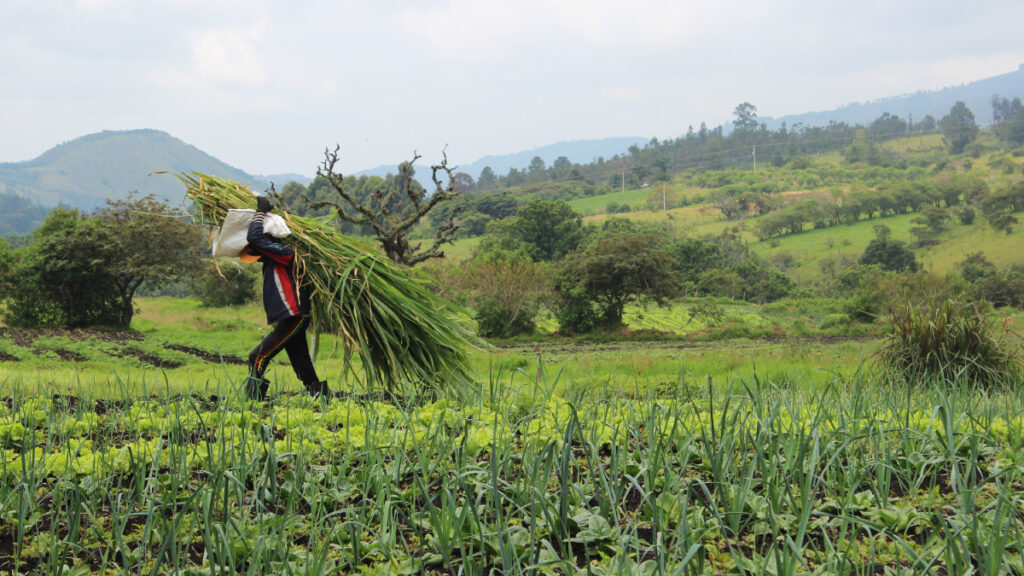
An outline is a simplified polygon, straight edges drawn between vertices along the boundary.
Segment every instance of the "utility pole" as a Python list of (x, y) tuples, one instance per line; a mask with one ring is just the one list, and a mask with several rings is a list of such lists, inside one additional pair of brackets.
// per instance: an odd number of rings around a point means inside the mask
[(622, 192), (624, 192), (625, 182), (625, 172), (623, 168), (622, 173), (621, 184), (621, 188)]
[(663, 183), (663, 211), (667, 211), (666, 186), (668, 185), (664, 182)]
[(756, 174), (756, 145), (754, 145), (752, 149), (753, 163), (753, 170)]

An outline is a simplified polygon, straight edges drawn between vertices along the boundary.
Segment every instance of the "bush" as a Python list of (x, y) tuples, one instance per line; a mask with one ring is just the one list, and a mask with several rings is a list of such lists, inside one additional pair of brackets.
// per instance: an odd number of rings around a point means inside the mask
[(713, 327), (721, 323), (724, 319), (726, 314), (723, 307), (711, 301), (705, 299), (693, 305), (687, 312), (688, 317), (709, 327)]
[(513, 314), (496, 299), (483, 300), (479, 305), (475, 317), (477, 324), (477, 328), (479, 336), (498, 338), (508, 338), (523, 335), (533, 334), (537, 328), (534, 322), (535, 311), (531, 310), (527, 313)]
[(832, 314), (827, 314), (821, 321), (818, 326), (818, 330), (826, 330), (836, 328), (841, 328), (849, 326), (851, 322), (851, 318), (847, 314), (839, 313), (834, 313)]
[(933, 378), (942, 378), (950, 382), (963, 377), (966, 381), (988, 386), (1020, 373), (1021, 363), (1020, 352), (1008, 338), (1006, 329), (991, 312), (991, 305), (952, 298), (916, 302), (906, 299), (892, 309), (892, 329), (879, 353), (883, 368), (889, 375), (902, 377), (908, 382), (918, 382)]
[(585, 291), (576, 286), (574, 289), (563, 293), (555, 309), (555, 315), (559, 325), (559, 331), (565, 334), (581, 334), (590, 332), (597, 329), (601, 325), (602, 315), (597, 306), (587, 295)]
[(204, 272), (194, 280), (191, 287), (194, 295), (205, 307), (220, 307), (242, 305), (248, 303), (257, 296), (257, 284), (259, 276), (257, 266), (241, 266), (233, 262), (228, 262), (221, 265), (219, 273), (212, 261), (207, 263)]
[(916, 272), (919, 267), (913, 252), (906, 248), (903, 242), (886, 238), (876, 238), (869, 243), (860, 260), (861, 265), (879, 265), (883, 270), (901, 272), (905, 271)]
[(976, 298), (985, 300), (992, 303), (996, 307), (1012, 306), (1018, 308), (1024, 308), (1024, 274), (1021, 270), (1012, 269), (1002, 274), (995, 274), (985, 277), (975, 284), (973, 293)]
[(111, 229), (92, 221), (79, 221), (75, 219), (64, 228), (53, 230), (26, 249), (25, 255), (15, 268), (12, 280), (13, 288), (5, 319), (12, 325), (27, 327), (77, 328), (96, 325), (118, 326), (124, 306), (117, 283), (120, 261)]

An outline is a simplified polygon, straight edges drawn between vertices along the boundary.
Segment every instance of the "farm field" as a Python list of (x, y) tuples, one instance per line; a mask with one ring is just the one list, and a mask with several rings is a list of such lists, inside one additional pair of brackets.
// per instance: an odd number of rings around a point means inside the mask
[[(350, 574), (485, 574), (908, 574), (1019, 573), (1024, 571), (1021, 482), (1024, 465), (1024, 398), (1019, 389), (981, 391), (961, 381), (924, 383), (913, 388), (884, 382), (872, 367), (877, 338), (788, 332), (777, 338), (707, 340), (681, 338), (588, 342), (559, 339), (505, 343), (473, 353), (474, 375), (425, 394), (406, 393), (393, 403), (350, 384), (340, 397), (321, 402), (304, 396), (284, 362), (274, 364), (269, 402), (249, 403), (236, 391), (245, 369), (239, 363), (260, 334), (258, 309), (200, 309), (193, 300), (142, 299), (132, 332), (35, 333), (4, 328), (0, 347), (0, 572), (32, 574)], [(736, 307), (729, 315), (783, 326), (802, 316), (798, 302), (763, 308)], [(329, 339), (322, 344), (318, 367), (334, 385), (341, 382), (341, 361)]]

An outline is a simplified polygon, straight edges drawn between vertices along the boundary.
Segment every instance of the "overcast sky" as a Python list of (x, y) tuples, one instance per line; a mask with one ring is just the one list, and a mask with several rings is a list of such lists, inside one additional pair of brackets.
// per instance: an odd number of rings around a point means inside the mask
[(622, 136), (676, 138), (703, 121), (712, 126), (729, 122), (736, 103), (751, 101), (761, 116), (782, 116), (963, 83), (1015, 70), (1024, 60), (1020, 29), (1024, 10), (1021, 0), (826, 2), (821, 1), (557, 0), (344, 1), (202, 0), (1, 0), (0, 5), (0, 163), (30, 160), (57, 144), (100, 130), (161, 129), (252, 175), (291, 172), (312, 175), (326, 147), (340, 144), (343, 171), (352, 172), (409, 159), (415, 149), (430, 163), (446, 145), (451, 162), (464, 165), (485, 155), (517, 152), (561, 141)]

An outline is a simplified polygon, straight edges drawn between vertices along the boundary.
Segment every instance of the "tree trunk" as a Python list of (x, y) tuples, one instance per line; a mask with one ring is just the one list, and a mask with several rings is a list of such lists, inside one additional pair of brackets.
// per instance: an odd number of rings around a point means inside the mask
[(130, 328), (130, 324), (134, 314), (133, 302), (134, 294), (141, 283), (143, 279), (129, 279), (121, 288), (121, 310), (119, 322), (119, 326), (126, 329)]

